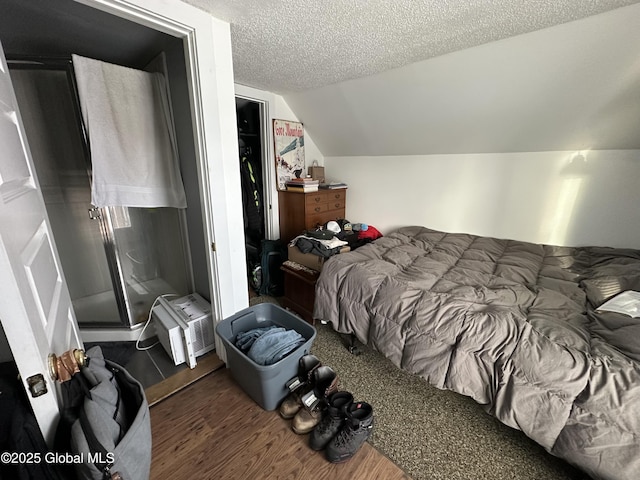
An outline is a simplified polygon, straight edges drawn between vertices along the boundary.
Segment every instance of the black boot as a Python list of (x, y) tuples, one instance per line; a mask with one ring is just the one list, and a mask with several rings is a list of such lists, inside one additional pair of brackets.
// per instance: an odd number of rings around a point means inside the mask
[(350, 404), (345, 412), (346, 416), (345, 425), (329, 443), (326, 448), (326, 457), (332, 463), (339, 463), (350, 459), (361, 447), (370, 435), (373, 428), (373, 409), (368, 403), (362, 402)]
[(311, 433), (310, 438), (310, 447), (314, 450), (321, 450), (325, 447), (344, 425), (345, 421), (345, 410), (353, 401), (353, 397), (351, 393), (344, 391), (339, 391), (332, 394), (328, 399), (328, 405), (325, 414), (320, 422)]

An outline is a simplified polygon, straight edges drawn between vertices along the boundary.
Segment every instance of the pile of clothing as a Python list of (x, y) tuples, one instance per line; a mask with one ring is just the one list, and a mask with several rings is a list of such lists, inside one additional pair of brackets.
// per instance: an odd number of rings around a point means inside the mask
[(340, 252), (342, 248), (349, 246), (351, 250), (383, 236), (375, 227), (360, 223), (351, 223), (347, 220), (340, 220), (338, 221), (330, 221), (324, 226), (313, 231), (309, 230), (291, 240), (289, 245), (293, 246), (297, 246), (302, 253), (311, 253), (326, 258), (334, 255)]
[(256, 363), (260, 365), (271, 365), (277, 362), (306, 342), (306, 339), (299, 333), (294, 330), (289, 330), (272, 324), (272, 326), (251, 329), (245, 332), (241, 332), (236, 336), (235, 343), (236, 347), (244, 353)]

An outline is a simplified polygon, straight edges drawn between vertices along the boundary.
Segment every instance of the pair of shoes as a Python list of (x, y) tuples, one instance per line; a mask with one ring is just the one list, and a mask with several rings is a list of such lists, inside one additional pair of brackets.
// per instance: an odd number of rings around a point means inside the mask
[(374, 422), (372, 406), (365, 402), (354, 402), (352, 394), (345, 391), (339, 391), (332, 394), (328, 399), (328, 405), (324, 416), (310, 435), (310, 447), (314, 450), (326, 449), (325, 453), (328, 460), (332, 463), (337, 463), (349, 460), (361, 447), (371, 434)]
[(338, 390), (338, 377), (334, 370), (327, 366), (320, 366), (311, 374), (311, 382), (312, 388), (306, 393), (300, 397), (302, 406), (292, 421), (292, 428), (295, 433), (300, 434), (305, 434), (311, 432), (321, 420), (322, 415), (328, 404), (328, 397)]
[(321, 366), (320, 360), (314, 355), (309, 354), (301, 357), (299, 361), (298, 375), (287, 382), (286, 386), (291, 392), (282, 403), (279, 410), (281, 416), (286, 419), (293, 418), (302, 407), (302, 396), (309, 392), (313, 388), (312, 379), (313, 372)]

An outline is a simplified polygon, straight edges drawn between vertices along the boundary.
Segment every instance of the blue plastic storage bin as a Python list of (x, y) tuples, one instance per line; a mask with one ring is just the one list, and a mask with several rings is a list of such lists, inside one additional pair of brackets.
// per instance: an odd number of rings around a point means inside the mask
[[(269, 303), (263, 303), (240, 311), (234, 315), (221, 321), (216, 327), (216, 331), (224, 344), (227, 358), (227, 366), (230, 370), (234, 379), (250, 397), (265, 410), (275, 410), (290, 391), (285, 386), (287, 381), (298, 374), (298, 364), (301, 357), (309, 353), (317, 332), (314, 327), (300, 318), (277, 305)], [(296, 331), (306, 339), (305, 343), (274, 364), (265, 366), (256, 363), (234, 345), (238, 333), (260, 327), (265, 327), (275, 325)]]

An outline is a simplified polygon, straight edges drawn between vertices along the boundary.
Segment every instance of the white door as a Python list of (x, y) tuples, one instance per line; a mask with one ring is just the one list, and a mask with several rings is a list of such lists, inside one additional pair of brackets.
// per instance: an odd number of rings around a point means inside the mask
[(52, 234), (43, 199), (38, 183), (3, 50), (0, 44), (0, 206), (0, 319), (26, 391), (45, 439), (51, 445), (58, 417), (59, 406), (57, 385), (48, 374), (48, 353), (61, 354), (71, 348), (82, 348), (69, 294)]

